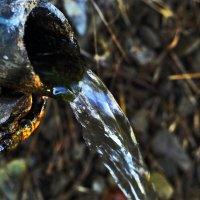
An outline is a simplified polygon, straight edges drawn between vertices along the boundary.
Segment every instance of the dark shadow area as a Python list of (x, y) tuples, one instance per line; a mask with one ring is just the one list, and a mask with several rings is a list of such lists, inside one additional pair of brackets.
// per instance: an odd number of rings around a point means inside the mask
[(56, 12), (52, 12), (48, 7), (36, 7), (30, 14), (26, 23), (24, 39), (25, 44), (28, 54), (30, 60), (33, 66), (35, 71), (40, 77), (45, 84), (53, 86), (55, 84), (62, 84), (63, 82), (67, 84), (73, 81), (79, 80), (82, 73), (82, 60), (80, 54), (79, 47), (69, 24), (67, 20), (64, 20), (63, 16)]

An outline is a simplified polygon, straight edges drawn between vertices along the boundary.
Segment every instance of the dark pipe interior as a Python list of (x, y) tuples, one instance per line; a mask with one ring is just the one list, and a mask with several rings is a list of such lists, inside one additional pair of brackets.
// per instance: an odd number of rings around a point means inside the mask
[(69, 84), (72, 82), (80, 80), (81, 76), (83, 72), (83, 63), (80, 55), (80, 51), (77, 42), (71, 35), (72, 34), (70, 25), (67, 23), (63, 23), (55, 14), (50, 12), (48, 8), (40, 7), (36, 7), (30, 14), (27, 20), (25, 29), (24, 40), (27, 52), (30, 60), (33, 66), (35, 71), (40, 77), (43, 82), (48, 86), (52, 86), (64, 84)]

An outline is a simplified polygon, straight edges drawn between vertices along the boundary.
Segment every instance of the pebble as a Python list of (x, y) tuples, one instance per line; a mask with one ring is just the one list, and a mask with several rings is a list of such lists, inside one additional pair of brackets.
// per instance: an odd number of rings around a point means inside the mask
[(185, 172), (190, 170), (192, 163), (191, 165), (191, 161), (189, 157), (186, 153), (181, 146), (181, 145), (176, 136), (167, 132), (166, 130), (161, 130), (163, 131), (158, 132), (154, 139), (153, 138), (152, 148), (153, 152), (158, 156), (163, 157), (161, 158), (166, 158), (173, 161), (181, 170), (185, 171)]
[(144, 25), (142, 26), (141, 26), (139, 30), (139, 34), (141, 38), (144, 42), (145, 44), (151, 48), (152, 48), (156, 49), (161, 47), (161, 44), (162, 46), (161, 40), (158, 34), (159, 33), (155, 33), (157, 32), (148, 26)]

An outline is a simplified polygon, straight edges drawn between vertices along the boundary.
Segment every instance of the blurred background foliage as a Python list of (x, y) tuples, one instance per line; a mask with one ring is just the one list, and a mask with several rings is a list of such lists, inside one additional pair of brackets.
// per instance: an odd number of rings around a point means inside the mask
[[(55, 0), (51, 2), (58, 7), (68, 18), (79, 40), (81, 52), (89, 66), (100, 76), (114, 95), (123, 110), (127, 115), (133, 127), (146, 163), (151, 173), (151, 179), (155, 186), (159, 199), (192, 200), (200, 200), (200, 109), (199, 102), (200, 92), (199, 88), (200, 68), (200, 1), (196, 0), (96, 0)], [(89, 151), (82, 138), (82, 129), (75, 119), (69, 107), (61, 102), (49, 100), (45, 117), (37, 131), (27, 140), (22, 143), (17, 149), (0, 155), (0, 199), (10, 200), (17, 199), (39, 200), (46, 199), (65, 200), (69, 199), (78, 200), (122, 200), (127, 199), (122, 194), (95, 152)]]

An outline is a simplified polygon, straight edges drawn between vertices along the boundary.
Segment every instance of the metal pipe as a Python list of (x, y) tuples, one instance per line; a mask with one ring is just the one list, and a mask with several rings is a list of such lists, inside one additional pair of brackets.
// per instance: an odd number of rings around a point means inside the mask
[[(46, 86), (53, 85), (52, 78), (55, 74), (50, 74), (54, 68), (57, 68), (65, 74), (65, 77), (68, 82), (72, 82), (78, 80), (80, 75), (84, 71), (83, 66), (83, 62), (80, 56), (80, 52), (78, 44), (67, 20), (59, 10), (51, 4), (45, 1), (35, 0), (9, 0), (11, 1), (4, 0), (0, 0), (0, 78), (0, 86), (13, 89), (25, 93), (29, 92), (32, 93), (37, 92), (44, 93)], [(50, 77), (46, 75), (48, 70)], [(36, 75), (39, 73), (40, 76)]]

